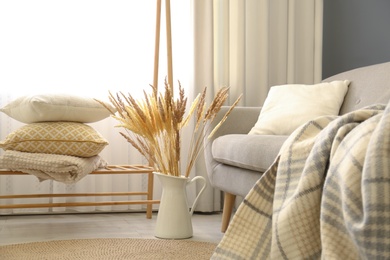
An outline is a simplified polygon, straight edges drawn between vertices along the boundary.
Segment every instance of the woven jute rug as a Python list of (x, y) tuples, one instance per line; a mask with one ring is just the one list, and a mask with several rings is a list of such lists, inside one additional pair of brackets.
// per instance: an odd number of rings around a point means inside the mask
[(87, 260), (110, 259), (116, 260), (119, 259), (172, 259), (209, 259), (217, 245), (213, 243), (185, 240), (174, 240), (144, 239), (108, 238), (106, 239), (87, 239), (61, 240), (45, 242), (38, 242), (19, 244), (0, 246), (0, 259), (5, 260), (33, 260), (37, 259), (42, 260), (46, 259), (49, 260), (59, 259), (64, 260)]

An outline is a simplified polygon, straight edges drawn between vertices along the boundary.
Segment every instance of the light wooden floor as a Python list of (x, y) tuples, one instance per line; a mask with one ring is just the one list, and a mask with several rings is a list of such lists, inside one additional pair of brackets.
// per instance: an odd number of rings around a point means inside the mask
[[(53, 215), (30, 215), (12, 216), (0, 215), (0, 245), (23, 243), (41, 241), (72, 239), (101, 238), (154, 238), (154, 230), (156, 218), (156, 213), (154, 213), (152, 219), (146, 219), (145, 213), (101, 213), (97, 214), (75, 214)], [(192, 240), (212, 242), (218, 243), (222, 239), (223, 233), (220, 232), (221, 220), (221, 214), (194, 214), (192, 218), (193, 230), (193, 235)]]

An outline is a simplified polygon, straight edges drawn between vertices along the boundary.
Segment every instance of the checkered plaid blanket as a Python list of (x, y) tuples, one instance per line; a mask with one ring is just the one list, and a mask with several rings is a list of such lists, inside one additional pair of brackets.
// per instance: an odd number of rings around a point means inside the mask
[(213, 254), (212, 259), (372, 259), (390, 259), (390, 103), (387, 107), (380, 105), (364, 108), (339, 117), (321, 117), (307, 123), (295, 131), (284, 144), (275, 162), (254, 186), (238, 209), (225, 235)]

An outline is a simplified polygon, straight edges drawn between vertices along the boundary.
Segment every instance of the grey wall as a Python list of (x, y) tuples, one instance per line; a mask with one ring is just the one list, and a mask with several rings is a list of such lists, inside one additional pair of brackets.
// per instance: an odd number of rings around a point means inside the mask
[(324, 0), (324, 17), (323, 40), (323, 78), (351, 69), (372, 64), (390, 61), (390, 0)]

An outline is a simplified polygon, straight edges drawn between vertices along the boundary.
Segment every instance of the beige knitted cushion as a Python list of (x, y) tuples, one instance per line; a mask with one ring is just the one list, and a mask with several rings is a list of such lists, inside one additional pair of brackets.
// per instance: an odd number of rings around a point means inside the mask
[(4, 141), (0, 142), (0, 148), (7, 150), (12, 150), (24, 152), (39, 153), (45, 153), (67, 155), (83, 157), (89, 157), (97, 155), (101, 152), (108, 143), (97, 131), (90, 126), (82, 123), (72, 122), (44, 122), (40, 123), (34, 123), (23, 126), (8, 135)]

